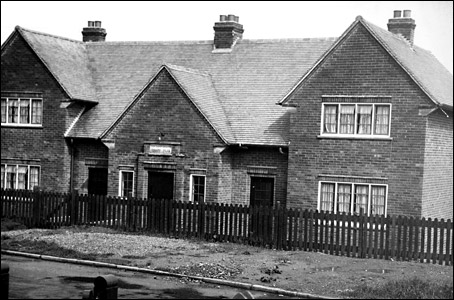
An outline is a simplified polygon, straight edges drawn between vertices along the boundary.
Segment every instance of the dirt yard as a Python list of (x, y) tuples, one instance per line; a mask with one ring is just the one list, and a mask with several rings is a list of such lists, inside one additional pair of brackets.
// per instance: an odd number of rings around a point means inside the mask
[(31, 241), (38, 242), (54, 243), (62, 248), (93, 256), (97, 261), (144, 267), (192, 275), (226, 279), (242, 282), (277, 287), (289, 290), (326, 296), (341, 297), (342, 293), (355, 288), (362, 284), (375, 285), (392, 280), (417, 277), (426, 281), (441, 282), (454, 279), (452, 266), (444, 266), (415, 262), (402, 262), (378, 259), (361, 259), (342, 257), (313, 252), (297, 251), (280, 251), (265, 249), (230, 243), (211, 243), (194, 240), (172, 239), (146, 235), (118, 233), (106, 228), (88, 228), (64, 228), (56, 230), (30, 229), (2, 231), (2, 249), (8, 249), (36, 253), (40, 253), (38, 249), (33, 249)]

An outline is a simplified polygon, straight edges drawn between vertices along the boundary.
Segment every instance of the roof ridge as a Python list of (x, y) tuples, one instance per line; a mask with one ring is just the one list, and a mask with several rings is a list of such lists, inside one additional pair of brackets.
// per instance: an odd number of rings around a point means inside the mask
[(383, 34), (386, 34), (404, 43), (411, 48), (411, 49), (415, 47), (415, 46), (421, 49), (423, 49), (413, 44), (413, 45), (401, 34), (396, 34), (385, 29), (363, 18), (362, 21), (368, 25), (371, 25), (376, 28), (373, 28), (382, 31)]
[(253, 43), (259, 43), (288, 42), (301, 42), (305, 41), (316, 40), (321, 41), (319, 40), (328, 41), (335, 40), (339, 37), (306, 37), (304, 38), (283, 38), (263, 39), (243, 39), (238, 41), (238, 43), (242, 43), (246, 42)]
[(24, 28), (17, 25), (15, 28), (16, 30), (29, 32), (30, 33), (37, 34), (54, 38), (68, 41), (80, 44), (85, 44), (84, 42), (68, 38), (55, 35), (41, 32)]
[(418, 45), (413, 43), (413, 45), (405, 38), (400, 34), (395, 34), (371, 22), (366, 20), (363, 17), (363, 21), (367, 22), (367, 25), (371, 25), (377, 29), (383, 31), (381, 32), (388, 35), (391, 37), (395, 38), (400, 41), (403, 42), (408, 45), (411, 50), (416, 51), (422, 51), (427, 53), (436, 58), (436, 57), (433, 53), (433, 52)]
[(163, 66), (164, 66), (177, 71), (180, 71), (193, 74), (205, 76), (211, 78), (211, 76), (209, 73), (195, 69), (182, 66), (178, 65), (170, 64), (163, 64)]
[[(116, 45), (175, 45), (179, 44), (186, 45), (200, 44), (202, 45), (209, 44), (213, 44), (213, 40), (170, 40), (168, 41), (107, 41), (95, 43), (91, 43), (85, 44), (91, 46)], [(242, 39), (237, 42), (241, 44), (252, 43), (273, 43), (292, 42), (317, 41), (334, 41), (339, 37), (311, 37), (309, 38), (287, 38), (265, 39)]]

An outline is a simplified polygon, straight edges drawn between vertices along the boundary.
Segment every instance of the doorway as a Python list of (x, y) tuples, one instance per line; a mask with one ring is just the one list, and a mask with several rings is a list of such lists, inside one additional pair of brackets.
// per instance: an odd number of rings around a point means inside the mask
[(174, 173), (169, 172), (165, 172), (149, 171), (148, 174), (148, 199), (173, 199), (174, 195)]
[(88, 171), (88, 194), (103, 195), (107, 195), (108, 172), (108, 168), (89, 168)]
[(274, 178), (264, 177), (251, 177), (250, 206), (265, 206), (272, 207), (274, 200)]

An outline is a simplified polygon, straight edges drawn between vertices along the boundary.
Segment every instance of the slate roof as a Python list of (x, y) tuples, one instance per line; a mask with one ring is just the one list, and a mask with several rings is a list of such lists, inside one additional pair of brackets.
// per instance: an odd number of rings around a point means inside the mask
[(71, 99), (97, 102), (95, 87), (92, 78), (92, 73), (89, 67), (89, 63), (87, 51), (84, 43), (51, 35), (29, 30), (16, 26), (16, 30), (21, 34), (66, 92)]
[(310, 74), (317, 64), (320, 64), (323, 60), (350, 31), (359, 23), (363, 24), (368, 31), (373, 35), (396, 61), (411, 77), (435, 104), (452, 110), (453, 104), (453, 76), (437, 59), (432, 53), (415, 45), (411, 45), (406, 39), (399, 35), (394, 34), (371, 23), (358, 16), (354, 22), (318, 61), (311, 70), (304, 75), (304, 76), (278, 104), (285, 104), (293, 92)]
[[(67, 136), (85, 138), (101, 138), (162, 68), (166, 68), (201, 113), (227, 144), (269, 145), (284, 146), (288, 143), (289, 118), (287, 108), (275, 105), (277, 101), (285, 102), (285, 98), (313, 69), (335, 44), (337, 38), (321, 38), (262, 40), (239, 40), (230, 53), (213, 53), (213, 41), (139, 42), (92, 42), (86, 43), (16, 27), (17, 31), (23, 36), (72, 99), (96, 102), (94, 106), (84, 112)], [(347, 31), (361, 21), (364, 25), (413, 78), (435, 103), (452, 106), (452, 76), (430, 52), (409, 44), (401, 38), (358, 17)]]
[(218, 95), (210, 75), (206, 73), (199, 72), (195, 70), (173, 65), (165, 65), (166, 68), (205, 118), (211, 125), (226, 143), (234, 143), (235, 139), (231, 126)]
[(434, 101), (438, 104), (446, 105), (452, 108), (453, 104), (453, 76), (437, 59), (432, 53), (415, 45), (411, 46), (404, 38), (381, 28), (361, 18), (360, 20), (382, 43), (388, 51), (402, 66), (407, 72), (420, 86), (428, 95)]
[(287, 109), (274, 105), (334, 42), (336, 38), (285, 39), (277, 40), (239, 40), (231, 53), (213, 53), (213, 41), (139, 42), (106, 42), (84, 43), (33, 31), (18, 27), (17, 30), (24, 36), (71, 97), (76, 99), (95, 100), (99, 103), (87, 110), (66, 136), (72, 137), (91, 138), (100, 138), (157, 73), (163, 65), (167, 66), (175, 79), (223, 139), (231, 144), (287, 145), (288, 120)]

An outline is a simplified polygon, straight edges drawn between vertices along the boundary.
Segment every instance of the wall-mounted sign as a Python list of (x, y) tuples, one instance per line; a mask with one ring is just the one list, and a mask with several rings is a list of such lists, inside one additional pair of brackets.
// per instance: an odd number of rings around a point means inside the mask
[(149, 144), (144, 146), (147, 148), (145, 152), (151, 155), (172, 155), (172, 146), (164, 145)]

